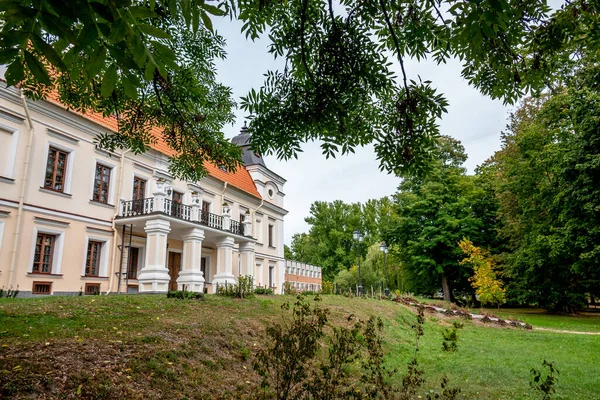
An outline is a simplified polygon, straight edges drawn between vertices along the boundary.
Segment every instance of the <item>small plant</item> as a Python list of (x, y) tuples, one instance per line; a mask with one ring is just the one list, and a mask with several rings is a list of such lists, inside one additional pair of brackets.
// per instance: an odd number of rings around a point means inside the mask
[(258, 287), (254, 289), (254, 293), (256, 294), (265, 295), (273, 295), (274, 293), (274, 292), (273, 288), (262, 287)]
[(324, 294), (334, 294), (334, 285), (332, 282), (328, 281), (324, 281), (322, 282), (321, 293)]
[(217, 295), (238, 298), (249, 298), (254, 296), (253, 278), (250, 274), (246, 276), (238, 276), (238, 284), (232, 284), (218, 285), (216, 293)]
[(196, 292), (181, 290), (177, 290), (179, 291), (171, 291), (167, 292), (167, 298), (173, 298), (187, 300), (195, 299), (196, 300), (203, 299), (204, 295), (204, 294), (200, 292)]
[(555, 367), (553, 363), (548, 361), (544, 359), (542, 365), (543, 370), (545, 366), (548, 371), (545, 377), (541, 376), (543, 375), (542, 370), (538, 370), (533, 367), (530, 371), (531, 376), (530, 381), (530, 385), (533, 390), (542, 394), (542, 400), (547, 400), (551, 399), (551, 395), (556, 392), (555, 388), (558, 378), (559, 370)]
[(289, 295), (294, 295), (296, 294), (296, 290), (293, 286), (291, 282), (286, 282), (288, 281), (284, 282), (283, 289), (284, 294)]
[(3, 288), (0, 289), (0, 298), (4, 297), (7, 298), (16, 298), (19, 292), (19, 287), (17, 284), (17, 288), (14, 290), (13, 291), (12, 287), (6, 290)]
[(463, 324), (454, 320), (452, 328), (445, 329), (442, 333), (443, 339), (444, 339), (442, 349), (449, 352), (455, 352), (457, 349), (458, 334), (457, 333), (458, 330), (463, 328)]

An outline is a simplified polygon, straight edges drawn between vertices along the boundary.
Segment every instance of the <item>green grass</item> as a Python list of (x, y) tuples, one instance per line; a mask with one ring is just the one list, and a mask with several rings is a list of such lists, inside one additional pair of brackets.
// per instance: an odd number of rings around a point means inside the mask
[[(50, 393), (54, 398), (235, 398), (253, 395), (258, 379), (252, 370), (252, 361), (257, 349), (265, 342), (265, 327), (282, 319), (281, 303), (295, 300), (288, 296), (272, 296), (241, 300), (209, 296), (203, 301), (186, 301), (156, 296), (131, 296), (52, 297), (33, 299), (0, 299), (0, 372), (0, 396), (23, 398)], [(455, 354), (442, 351), (442, 331), (455, 320), (429, 313), (418, 356), (426, 381), (422, 395), (431, 388), (437, 388), (442, 377), (449, 376), (451, 385), (462, 387), (462, 399), (540, 399), (529, 387), (529, 370), (540, 367), (544, 358), (555, 363), (560, 371), (556, 399), (600, 399), (600, 336), (571, 334), (485, 326), (464, 320), (464, 328), (459, 331), (458, 350)], [(413, 351), (415, 315), (409, 308), (393, 302), (347, 298), (340, 296), (324, 296), (323, 305), (331, 310), (331, 321), (340, 325), (351, 312), (361, 318), (378, 315), (385, 321), (384, 337), (387, 363), (403, 373)], [(556, 316), (520, 309), (495, 313), (522, 319), (535, 326), (572, 331), (600, 331), (600, 315), (589, 314), (577, 317)]]

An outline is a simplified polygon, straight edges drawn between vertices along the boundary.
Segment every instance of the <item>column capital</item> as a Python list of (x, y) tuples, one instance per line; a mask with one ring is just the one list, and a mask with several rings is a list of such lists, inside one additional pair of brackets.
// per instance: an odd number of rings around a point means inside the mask
[(182, 240), (198, 240), (202, 241), (205, 237), (204, 230), (200, 228), (191, 228), (181, 235)]
[(233, 246), (235, 242), (233, 237), (229, 236), (220, 236), (215, 242), (216, 246), (219, 247), (233, 247)]
[(161, 233), (168, 234), (170, 231), (170, 222), (165, 219), (158, 218), (152, 219), (146, 221), (144, 229), (146, 233)]
[(254, 252), (255, 250), (255, 243), (251, 241), (246, 241), (248, 242), (241, 242), (239, 245), (239, 251), (242, 252)]

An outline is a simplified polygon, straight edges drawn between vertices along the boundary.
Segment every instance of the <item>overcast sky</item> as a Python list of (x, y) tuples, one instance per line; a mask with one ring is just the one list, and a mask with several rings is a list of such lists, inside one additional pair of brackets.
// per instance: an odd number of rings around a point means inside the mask
[[(331, 201), (339, 199), (345, 202), (360, 202), (393, 194), (399, 183), (399, 178), (378, 170), (378, 162), (371, 146), (355, 149), (357, 153), (326, 160), (317, 143), (307, 143), (298, 160), (280, 161), (273, 157), (265, 157), (266, 164), (272, 170), (286, 179), (284, 207), (289, 211), (284, 224), (285, 243), (290, 244), (293, 233), (308, 232), (308, 226), (303, 220), (309, 213), (310, 205), (316, 201)], [(481, 95), (460, 77), (461, 65), (456, 62), (438, 66), (434, 63), (419, 63), (408, 60), (406, 64), (408, 76), (413, 79), (431, 80), (433, 86), (445, 95), (450, 104), (447, 113), (440, 122), (441, 133), (459, 139), (465, 147), (469, 157), (466, 166), (471, 174), (477, 165), (489, 158), (500, 146), (500, 133), (506, 125), (509, 109), (499, 101), (495, 101)], [(274, 60), (267, 50), (268, 40), (248, 41), (240, 33), (241, 24), (227, 20), (215, 21), (215, 29), (226, 38), (228, 56), (226, 60), (217, 64), (220, 82), (232, 87), (236, 102), (252, 88), (259, 88), (263, 83), (263, 75), (267, 70), (282, 69), (281, 60)], [(243, 124), (245, 113), (238, 109), (236, 125), (224, 128), (227, 137), (235, 136)]]

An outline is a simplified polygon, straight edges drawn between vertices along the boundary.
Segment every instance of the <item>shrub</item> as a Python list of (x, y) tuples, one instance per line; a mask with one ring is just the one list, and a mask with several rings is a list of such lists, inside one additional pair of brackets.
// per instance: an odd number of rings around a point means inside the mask
[(262, 287), (258, 287), (254, 289), (254, 293), (256, 294), (265, 295), (273, 295), (274, 293), (274, 292), (273, 288)]
[(322, 284), (321, 293), (324, 294), (334, 294), (334, 285), (332, 282), (328, 281), (323, 281)]
[(231, 297), (238, 298), (248, 298), (254, 296), (253, 281), (253, 277), (249, 275), (245, 276), (239, 276), (237, 284), (217, 285), (217, 289), (216, 294), (218, 295)]
[(6, 290), (4, 288), (0, 288), (0, 298), (4, 297), (7, 298), (16, 298), (19, 292), (19, 287), (17, 284), (17, 288), (14, 290), (13, 291), (12, 287)]
[(545, 378), (542, 377), (542, 371), (534, 368), (533, 367), (530, 371), (531, 376), (530, 385), (532, 389), (542, 394), (542, 400), (549, 400), (552, 394), (556, 391), (554, 387), (558, 380), (557, 375), (559, 374), (559, 370), (555, 367), (553, 363), (548, 361), (544, 359), (542, 364), (542, 368), (547, 367), (548, 371)]
[(284, 294), (289, 295), (294, 295), (296, 294), (296, 290), (293, 286), (291, 282), (286, 282), (288, 281), (284, 282), (283, 289)]
[(200, 292), (196, 292), (181, 290), (177, 290), (179, 291), (171, 291), (167, 292), (167, 298), (172, 298), (188, 300), (193, 299), (203, 299), (204, 295), (204, 294)]

